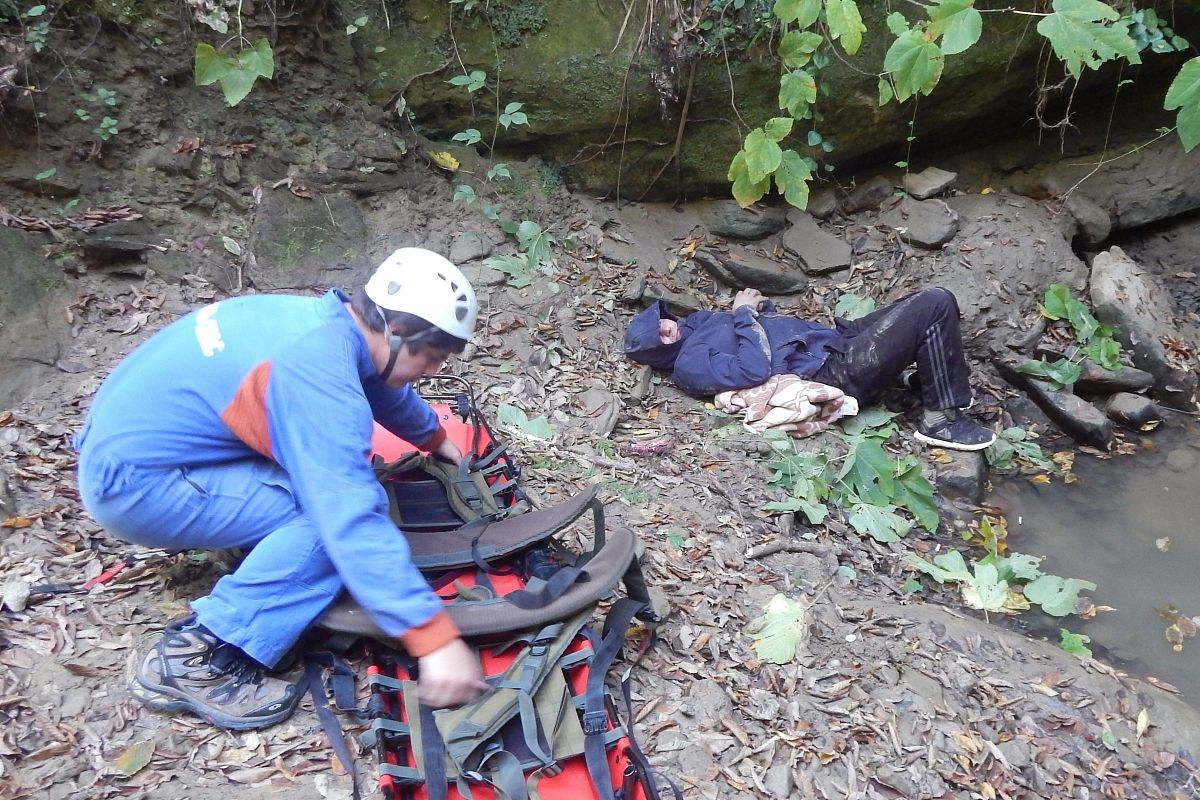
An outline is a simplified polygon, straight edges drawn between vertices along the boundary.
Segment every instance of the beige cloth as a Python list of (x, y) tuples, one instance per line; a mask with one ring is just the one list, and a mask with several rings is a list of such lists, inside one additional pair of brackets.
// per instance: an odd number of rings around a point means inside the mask
[(717, 395), (714, 402), (717, 407), (731, 414), (744, 414), (743, 424), (749, 430), (760, 433), (770, 430), (781, 430), (796, 438), (803, 438), (825, 430), (833, 422), (843, 417), (856, 415), (859, 409), (857, 400), (836, 388), (802, 378), (793, 374), (774, 375), (761, 385), (743, 390), (723, 392)]

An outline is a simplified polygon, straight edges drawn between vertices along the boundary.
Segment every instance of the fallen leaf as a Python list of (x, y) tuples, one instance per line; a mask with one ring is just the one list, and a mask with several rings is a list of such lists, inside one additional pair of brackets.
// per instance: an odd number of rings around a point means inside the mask
[(153, 740), (145, 740), (129, 747), (115, 760), (115, 767), (120, 773), (128, 777), (132, 776), (148, 765), (154, 753), (155, 746)]
[(1151, 724), (1149, 716), (1148, 709), (1143, 708), (1138, 715), (1136, 723), (1136, 734), (1138, 738), (1141, 738), (1145, 733)]
[(441, 151), (434, 151), (429, 153), (430, 159), (438, 166), (452, 172), (457, 171), (460, 167), (460, 163), (454, 156), (447, 152)]
[(1155, 540), (1155, 545), (1158, 550), (1165, 553), (1169, 550), (1171, 541), (1170, 537), (1162, 537)]

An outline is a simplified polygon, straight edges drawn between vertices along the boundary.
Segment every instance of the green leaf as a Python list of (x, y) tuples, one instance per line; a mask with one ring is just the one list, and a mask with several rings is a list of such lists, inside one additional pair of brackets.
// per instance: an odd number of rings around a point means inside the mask
[(31, 6), (25, 13), (26, 18), (32, 18), (40, 16), (45, 12), (47, 7), (42, 4)]
[(1164, 110), (1179, 110), (1176, 121), (1177, 131), (1185, 149), (1188, 153), (1200, 143), (1200, 55), (1186, 62), (1173, 80), (1168, 90), (1164, 104)]
[(855, 0), (826, 0), (826, 20), (831, 38), (839, 41), (847, 55), (853, 55), (861, 48), (862, 36), (866, 31), (859, 8)]
[(803, 498), (794, 496), (781, 501), (772, 501), (763, 505), (763, 510), (782, 513), (803, 513), (810, 525), (817, 525), (823, 522), (828, 513), (828, 508), (825, 504), (813, 502)]
[(1097, 587), (1093, 582), (1076, 579), (1066, 579), (1053, 575), (1042, 575), (1024, 587), (1024, 592), (1029, 601), (1039, 605), (1045, 613), (1059, 617), (1075, 613), (1077, 600), (1081, 591), (1091, 591)]
[(33, 178), (37, 181), (42, 181), (54, 176), (58, 170), (54, 167), (51, 167), (36, 174)]
[(778, 144), (764, 132), (763, 128), (756, 128), (747, 135), (744, 146), (746, 173), (750, 181), (757, 183), (767, 178), (778, 168), (782, 160), (782, 151)]
[(902, 102), (919, 93), (928, 95), (936, 85), (944, 69), (944, 57), (938, 46), (926, 40), (919, 30), (909, 30), (899, 36), (885, 55), (884, 69), (892, 73), (897, 99)]
[(488, 180), (492, 180), (496, 178), (502, 178), (511, 179), (512, 175), (506, 163), (495, 163), (488, 171), (486, 176)]
[(453, 141), (459, 141), (469, 146), (477, 143), (481, 141), (481, 134), (479, 130), (472, 128), (458, 132), (451, 137)]
[(530, 419), (524, 411), (509, 404), (501, 404), (497, 410), (497, 420), (498, 424), (532, 437), (547, 440), (553, 439), (553, 435), (546, 417), (543, 415)]
[(971, 574), (965, 562), (963, 555), (958, 550), (951, 550), (934, 557), (932, 562), (927, 561), (914, 554), (905, 554), (905, 562), (933, 578), (937, 583), (942, 584), (949, 582), (962, 583), (971, 579)]
[(467, 184), (458, 184), (455, 189), (451, 200), (467, 203), (468, 205), (476, 201), (476, 193), (473, 187)]
[(940, 47), (943, 55), (953, 55), (965, 51), (977, 42), (982, 32), (982, 15), (974, 7), (974, 0), (941, 0), (935, 5), (925, 7), (931, 22), (927, 31), (935, 37), (941, 37)]
[(773, 10), (775, 15), (785, 24), (794, 22), (800, 28), (807, 28), (818, 19), (821, 6), (820, 0), (776, 0)]
[(834, 316), (850, 320), (861, 318), (875, 310), (876, 303), (872, 298), (847, 292), (841, 295), (835, 305), (833, 312)]
[(764, 125), (763, 129), (765, 136), (771, 140), (777, 143), (787, 136), (791, 131), (795, 120), (790, 117), (777, 117), (769, 119)]
[(894, 460), (883, 449), (879, 442), (873, 439), (864, 439), (857, 444), (852, 458), (848, 458), (837, 479), (847, 482), (855, 494), (865, 502), (882, 506), (888, 504), (895, 494), (893, 474)]
[(1068, 72), (1078, 79), (1085, 66), (1096, 70), (1105, 62), (1121, 56), (1131, 64), (1141, 64), (1136, 42), (1128, 35), (1129, 19), (1122, 20), (1112, 7), (1098, 0), (1053, 0), (1052, 7), (1054, 12), (1038, 22), (1037, 29), (1050, 43), (1055, 53), (1064, 63)]
[(809, 197), (809, 182), (812, 178), (811, 169), (808, 162), (793, 150), (783, 151), (780, 165), (776, 171), (774, 177), (777, 188), (789, 204), (800, 209), (806, 208)]
[(760, 199), (770, 189), (770, 180), (767, 176), (759, 180), (751, 180), (746, 158), (746, 150), (740, 150), (735, 156), (730, 166), (728, 177), (732, 184), (732, 194), (735, 199), (742, 207), (746, 207)]
[(921, 590), (922, 586), (920, 582), (913, 578), (907, 578), (902, 588), (906, 594), (913, 594)]
[(1073, 633), (1066, 629), (1060, 629), (1060, 641), (1059, 645), (1061, 649), (1068, 653), (1090, 657), (1092, 656), (1092, 651), (1085, 645), (1091, 641), (1090, 637), (1086, 635)]
[(202, 86), (210, 85), (224, 78), (235, 65), (232, 59), (219, 53), (210, 45), (206, 43), (199, 43), (196, 47), (194, 59), (194, 79), (196, 84)]
[(782, 37), (779, 47), (779, 55), (786, 68), (791, 69), (804, 67), (811, 59), (812, 55), (824, 41), (821, 36), (810, 31), (790, 31)]
[(227, 104), (231, 107), (235, 106), (249, 94), (258, 76), (254, 71), (237, 69), (229, 72), (220, 82)]
[(748, 631), (751, 635), (754, 650), (760, 660), (777, 664), (788, 664), (794, 660), (807, 632), (807, 608), (801, 603), (782, 594), (777, 594), (768, 603), (762, 616), (752, 622)]
[(226, 236), (222, 236), (221, 239), (224, 249), (232, 255), (237, 256), (242, 256), (242, 248), (238, 242), (230, 237)]
[(1110, 338), (1097, 338), (1082, 347), (1080, 352), (1107, 371), (1114, 371), (1120, 368), (1120, 345), (1114, 340)]
[(253, 49), (242, 50), (239, 54), (238, 58), (241, 64), (242, 68), (266, 79), (272, 79), (274, 72), (273, 52), (267, 38), (260, 38), (255, 44)]
[(1026, 582), (1035, 580), (1042, 575), (1040, 568), (1041, 559), (1035, 556), (1013, 552), (1007, 557), (990, 556), (998, 570), (1001, 578), (1009, 582)]
[(988, 611), (999, 611), (1003, 609), (1009, 593), (1009, 585), (1000, 579), (996, 567), (990, 564), (979, 563), (975, 565), (974, 573), (970, 579), (962, 584), (961, 589), (964, 601), (971, 608)]
[(1042, 316), (1052, 320), (1063, 320), (1067, 318), (1069, 304), (1072, 299), (1068, 287), (1061, 284), (1052, 284), (1045, 289), (1043, 301), (1038, 307)]
[(878, 82), (878, 102), (880, 106), (884, 106), (894, 98), (894, 94), (891, 83), (885, 78), (881, 77)]
[(1053, 362), (1036, 361), (1029, 359), (1016, 366), (1017, 371), (1049, 382), (1054, 390), (1060, 390), (1075, 383), (1082, 374), (1082, 367), (1077, 363), (1064, 359), (1060, 359)]
[(906, 18), (899, 12), (891, 12), (886, 19), (886, 24), (890, 32), (894, 35), (899, 37), (910, 30), (909, 24)]
[(905, 508), (911, 513), (921, 526), (931, 533), (937, 530), (939, 518), (932, 485), (923, 475), (918, 461), (911, 457), (902, 462), (903, 468), (896, 476), (895, 503)]
[(369, 21), (368, 17), (364, 15), (356, 18), (353, 23), (357, 27), (361, 28), (367, 25)]
[(124, 750), (116, 759), (114, 765), (119, 772), (127, 777), (133, 776), (149, 764), (154, 754), (155, 746), (153, 740), (146, 740), (135, 744)]
[(808, 112), (810, 107), (816, 102), (817, 94), (817, 87), (814, 77), (809, 73), (802, 70), (793, 70), (783, 75), (780, 82), (779, 101), (779, 108), (786, 110), (796, 118), (803, 118)]
[(864, 503), (851, 504), (848, 521), (858, 533), (869, 535), (877, 541), (884, 543), (899, 541), (901, 537), (911, 529), (911, 524), (892, 511), (891, 507)]
[(531, 284), (535, 275), (534, 266), (526, 254), (515, 254), (513, 255), (500, 255), (492, 256), (484, 260), (485, 265), (508, 275), (508, 285), (517, 288), (525, 288)]
[(854, 417), (843, 421), (842, 426), (843, 432), (851, 439), (858, 439), (864, 437), (869, 437), (886, 441), (898, 429), (895, 420), (897, 414), (889, 411), (881, 406), (871, 406), (864, 410)]

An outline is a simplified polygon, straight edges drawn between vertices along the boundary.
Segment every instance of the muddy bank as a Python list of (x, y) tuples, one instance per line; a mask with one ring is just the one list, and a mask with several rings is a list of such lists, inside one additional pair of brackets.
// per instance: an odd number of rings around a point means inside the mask
[[(635, 676), (638, 729), (650, 757), (692, 797), (934, 797), (1173, 796), (1194, 786), (1200, 715), (1169, 691), (999, 629), (957, 606), (957, 595), (905, 592), (904, 551), (934, 552), (961, 544), (960, 532), (977, 517), (987, 474), (978, 458), (957, 460), (915, 449), (906, 424), (888, 445), (894, 454), (920, 453), (925, 474), (942, 488), (942, 531), (886, 545), (856, 533), (839, 516), (810, 529), (758, 510), (771, 499), (763, 442), (620, 357), (622, 325), (644, 300), (661, 295), (699, 307), (728, 306), (731, 280), (781, 281), (780, 308), (825, 319), (839, 297), (850, 292), (883, 302), (931, 282), (951, 286), (963, 301), (982, 418), (994, 425), (1037, 425), (1049, 449), (1070, 449), (1045, 416), (991, 369), (996, 352), (1032, 352), (1042, 339), (1032, 309), (1046, 283), (1066, 282), (1083, 298), (1090, 266), (1073, 251), (1057, 205), (963, 181), (927, 201), (897, 203), (892, 179), (832, 194), (820, 220), (766, 208), (745, 216), (721, 202), (684, 207), (613, 205), (570, 194), (537, 163), (513, 165), (517, 188), (499, 196), (508, 219), (536, 219), (559, 242), (556, 266), (521, 289), (482, 260), (515, 246), (476, 206), (453, 201), (454, 181), (422, 156), (429, 143), (373, 123), (371, 110), (352, 101), (333, 108), (317, 76), (298, 95), (249, 111), (222, 112), (212, 96), (190, 87), (139, 100), (148, 120), (91, 160), (72, 160), (74, 127), (55, 127), (41, 150), (3, 151), (6, 170), (37, 174), (49, 156), (61, 157), (60, 189), (2, 187), (11, 257), (32, 273), (27, 291), (5, 306), (5, 333), (31, 310), (40, 332), (16, 339), (55, 347), (20, 361), (21, 393), (0, 409), (0, 463), (15, 507), (0, 543), (5, 609), (0, 634), (0, 776), (14, 797), (312, 797), (347, 797), (348, 789), (308, 708), (278, 728), (240, 736), (142, 710), (123, 688), (137, 648), (229, 566), (211, 555), (193, 554), (142, 561), (90, 595), (27, 596), (33, 583), (82, 583), (130, 551), (101, 532), (78, 507), (69, 439), (103, 374), (149, 333), (203, 303), (242, 292), (348, 285), (394, 247), (415, 244), (446, 252), (474, 278), (487, 302), (477, 341), (455, 369), (479, 386), (490, 410), (503, 401), (548, 418), (554, 440), (513, 439), (531, 490), (540, 499), (599, 482), (612, 524), (636, 528), (645, 543), (648, 578), (674, 614)], [(778, 591), (809, 606), (797, 662), (778, 667), (758, 661), (746, 628)], [(112, 209), (92, 219), (59, 212), (72, 185), (95, 207)], [(117, 760), (136, 745), (149, 761), (131, 777), (121, 774)], [(781, 543), (800, 547), (751, 558), (751, 548)], [(1114, 428), (1112, 448), (1134, 449), (1134, 438)], [(371, 756), (358, 759), (366, 786), (373, 781)], [(632, 446), (667, 441), (649, 455)], [(1177, 334), (1189, 335), (1183, 308)]]

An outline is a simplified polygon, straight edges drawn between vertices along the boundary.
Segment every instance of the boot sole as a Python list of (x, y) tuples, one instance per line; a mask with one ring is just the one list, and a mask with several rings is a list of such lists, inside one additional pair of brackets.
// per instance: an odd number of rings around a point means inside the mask
[(202, 718), (214, 726), (230, 730), (255, 730), (271, 726), (287, 719), (293, 714), (299, 701), (299, 693), (296, 703), (279, 711), (272, 715), (250, 719), (222, 714), (198, 703), (180, 691), (167, 686), (147, 684), (135, 675), (129, 684), (129, 689), (136, 699), (144, 705), (156, 711), (171, 713), (187, 711)]
[(918, 430), (914, 432), (914, 438), (923, 443), (943, 448), (969, 452), (983, 450), (992, 445), (996, 440), (995, 435), (988, 442), (976, 444), (967, 444), (940, 439), (924, 434)]

